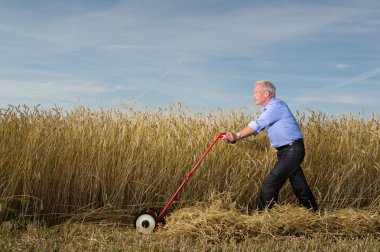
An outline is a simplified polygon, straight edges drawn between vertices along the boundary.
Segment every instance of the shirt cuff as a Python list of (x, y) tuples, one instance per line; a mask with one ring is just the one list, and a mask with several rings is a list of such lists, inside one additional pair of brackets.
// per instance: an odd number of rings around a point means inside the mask
[(258, 128), (259, 130), (259, 125), (255, 122), (257, 121), (252, 121), (247, 125), (254, 130), (253, 136), (254, 134), (255, 136), (259, 133)]

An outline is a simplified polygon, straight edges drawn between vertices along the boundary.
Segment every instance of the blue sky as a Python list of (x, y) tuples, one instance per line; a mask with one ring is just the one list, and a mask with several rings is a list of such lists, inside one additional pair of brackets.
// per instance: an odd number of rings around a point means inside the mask
[(148, 106), (164, 108), (168, 105), (179, 101), (192, 111), (201, 112), (215, 111), (219, 108), (225, 111), (240, 109), (250, 112), (258, 109), (251, 99), (254, 81), (266, 79), (272, 81), (277, 87), (277, 97), (286, 101), (293, 111), (319, 110), (330, 114), (357, 113), (364, 108), (369, 113), (380, 113), (380, 1), (295, 1), (222, 1), (214, 0), (168, 1), (77, 0), (56, 1), (52, 0), (0, 0), (0, 106), (26, 104), (31, 106), (39, 104), (47, 108), (57, 105), (68, 109), (80, 104), (92, 108), (118, 108), (122, 102), (141, 108)]

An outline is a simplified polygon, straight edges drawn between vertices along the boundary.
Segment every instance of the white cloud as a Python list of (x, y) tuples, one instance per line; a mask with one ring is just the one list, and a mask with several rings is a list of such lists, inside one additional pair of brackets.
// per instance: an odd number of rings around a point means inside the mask
[(24, 39), (26, 46), (29, 40), (41, 45), (41, 51), (73, 51), (87, 48), (108, 47), (118, 52), (122, 49), (128, 52), (138, 49), (140, 53), (147, 54), (164, 50), (163, 54), (170, 54), (179, 50), (187, 50), (190, 46), (195, 53), (203, 53), (230, 52), (246, 53), (252, 50), (275, 43), (280, 43), (285, 40), (293, 39), (320, 31), (333, 24), (350, 20), (354, 22), (358, 15), (355, 9), (331, 7), (324, 7), (313, 5), (303, 5), (281, 4), (275, 8), (271, 6), (260, 5), (242, 6), (223, 13), (209, 12), (193, 12), (183, 10), (181, 3), (166, 3), (156, 7), (160, 9), (153, 9), (150, 3), (123, 2), (125, 3), (108, 9), (76, 14), (64, 13), (55, 17), (50, 16), (50, 21), (28, 17), (23, 20), (17, 19), (10, 13), (4, 12), (0, 13), (8, 25), (3, 24), (0, 29)]
[[(379, 82), (375, 80), (370, 80), (372, 79), (380, 74), (380, 66), (371, 70), (344, 80), (329, 80), (329, 78), (317, 80), (324, 85), (321, 85), (316, 88), (307, 89), (298, 96), (292, 99), (293, 105), (303, 105), (313, 103), (345, 104), (358, 105), (362, 106), (380, 104), (380, 88), (373, 88), (378, 86)], [(348, 91), (346, 87), (353, 84), (358, 86), (357, 87)], [(367, 87), (366, 89), (364, 85), (356, 85), (359, 83), (366, 83)], [(337, 84), (330, 84), (335, 83)]]
[(76, 96), (82, 96), (104, 94), (112, 92), (124, 91), (128, 90), (125, 86), (117, 85), (110, 85), (98, 83), (87, 83), (78, 81), (74, 81), (66, 83), (58, 82), (42, 82), (24, 81), (4, 80), (0, 80), (0, 91), (1, 89), (0, 97), (7, 98), (18, 98), (22, 97), (31, 98), (61, 98), (67, 96), (71, 97)]
[[(226, 8), (221, 11), (214, 11), (228, 1), (192, 1), (191, 5), (183, 1), (117, 1), (117, 6), (72, 12), (58, 11), (47, 16), (26, 8), (23, 12), (0, 7), (1, 22), (0, 27), (0, 74), (7, 75), (0, 80), (1, 97), (21, 97), (46, 98), (79, 95), (102, 95), (113, 92), (121, 93), (132, 90), (142, 95), (155, 93), (157, 99), (168, 97), (200, 104), (215, 106), (219, 104), (242, 104), (237, 93), (230, 92), (235, 80), (242, 77), (243, 73), (222, 71), (228, 67), (215, 70), (223, 57), (246, 57), (251, 61), (238, 65), (253, 70), (252, 63), (269, 65), (275, 73), (263, 73), (257, 70), (256, 74), (266, 74), (270, 77), (276, 76), (279, 71), (276, 59), (269, 58), (257, 59), (258, 52), (266, 53), (283, 45), (295, 43), (316, 34), (333, 35), (340, 33), (356, 33), (364, 34), (376, 30), (376, 23), (365, 18), (375, 16), (375, 8), (370, 8), (371, 4), (351, 2), (342, 6), (327, 4), (284, 3), (280, 1), (276, 5), (259, 3), (241, 4), (227, 4), (232, 8)], [(366, 80), (380, 73), (379, 68), (336, 84), (334, 88), (339, 88), (359, 80)], [(323, 95), (316, 99), (311, 96), (304, 96), (299, 102), (317, 101), (324, 102)], [(337, 102), (360, 102), (354, 97), (340, 96)], [(342, 70), (350, 66), (343, 63), (335, 63), (335, 67)], [(322, 77), (317, 73), (306, 77), (315, 80)], [(370, 25), (368, 29), (361, 26), (363, 20)], [(357, 29), (352, 31), (348, 29), (353, 23)], [(120, 85), (102, 84), (119, 82)], [(114, 82), (103, 81), (108, 79), (118, 80)], [(235, 79), (231, 79), (231, 74), (236, 74)], [(332, 59), (337, 62), (345, 59)], [(249, 85), (245, 82), (236, 85)], [(326, 75), (326, 80), (333, 79)], [(250, 85), (246, 92), (251, 91)], [(308, 80), (303, 77), (303, 83)]]
[(347, 64), (338, 64), (340, 63), (336, 64), (336, 67), (341, 70), (348, 68), (350, 66)]
[(351, 84), (354, 84), (360, 82), (366, 81), (379, 75), (380, 75), (380, 67), (376, 67), (376, 68), (355, 76), (343, 81), (333, 85), (326, 87), (328, 89), (332, 89), (341, 88)]
[(293, 105), (305, 104), (316, 103), (341, 104), (359, 105), (363, 106), (364, 104), (371, 105), (380, 104), (380, 100), (378, 98), (380, 92), (376, 92), (371, 94), (343, 93), (320, 93), (312, 95), (303, 95), (296, 98), (292, 101), (296, 104)]

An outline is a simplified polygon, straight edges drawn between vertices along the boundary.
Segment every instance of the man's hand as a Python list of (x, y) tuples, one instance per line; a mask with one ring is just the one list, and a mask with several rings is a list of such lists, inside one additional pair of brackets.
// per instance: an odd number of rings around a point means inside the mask
[(233, 143), (231, 144), (237, 143), (235, 142), (239, 139), (238, 137), (235, 133), (229, 132), (227, 132), (225, 136), (221, 139), (229, 143)]

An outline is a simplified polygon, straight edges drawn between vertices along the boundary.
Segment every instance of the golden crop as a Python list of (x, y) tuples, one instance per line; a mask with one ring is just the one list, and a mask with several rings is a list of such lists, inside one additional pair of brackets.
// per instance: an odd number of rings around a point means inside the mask
[[(221, 132), (240, 130), (256, 115), (247, 115), (237, 112), (206, 114), (193, 114), (177, 106), (160, 109), (140, 111), (126, 107), (121, 109), (97, 110), (81, 107), (68, 111), (58, 108), (45, 110), (23, 106), (11, 107), (0, 109), (0, 216), (3, 220), (13, 218), (34, 218), (52, 222), (61, 220), (83, 212), (108, 206), (129, 213), (133, 213), (145, 207), (155, 207), (159, 209), (166, 204), (186, 175), (217, 135)], [(368, 118), (358, 115), (328, 116), (320, 111), (296, 115), (303, 131), (306, 147), (306, 156), (303, 166), (308, 181), (316, 196), (321, 209), (363, 208), (375, 211), (380, 211), (380, 124), (378, 114)], [(262, 180), (275, 163), (275, 153), (263, 132), (256, 138), (252, 137), (241, 141), (234, 145), (218, 142), (183, 189), (172, 209), (192, 205), (196, 202), (208, 202), (215, 193), (228, 193), (235, 202), (244, 209), (254, 210), (256, 196)], [(280, 194), (280, 203), (297, 203), (290, 186), (286, 185)]]

